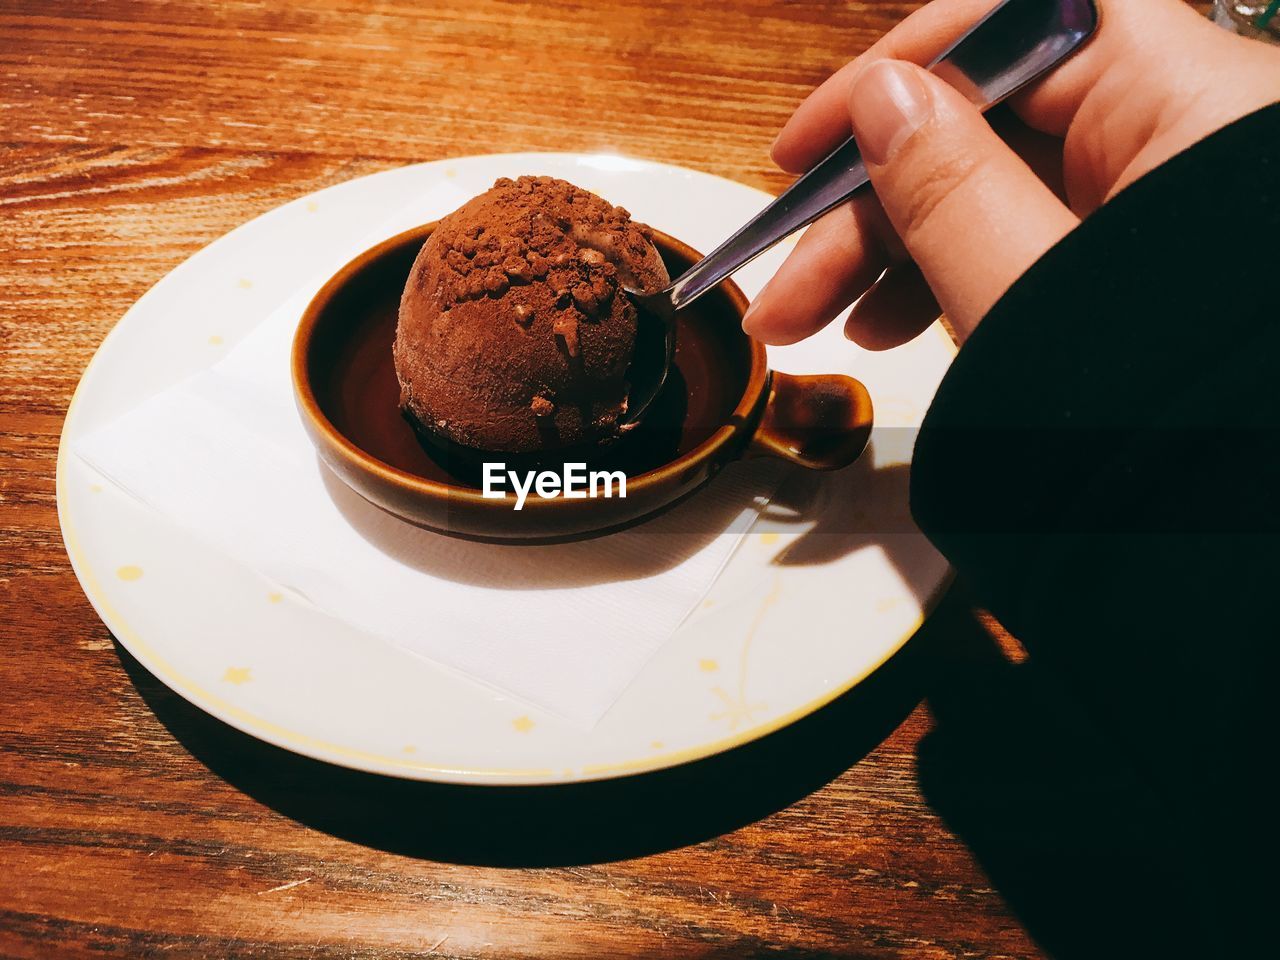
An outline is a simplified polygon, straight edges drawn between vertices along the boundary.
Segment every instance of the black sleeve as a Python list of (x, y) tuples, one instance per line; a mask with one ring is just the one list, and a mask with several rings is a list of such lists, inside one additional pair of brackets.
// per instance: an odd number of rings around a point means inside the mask
[[(936, 396), (917, 441), (912, 478), (912, 508), (918, 522), (981, 601), (1039, 658), (1079, 692), (1198, 836), (1196, 857), (1218, 866), (1247, 824), (1270, 836), (1275, 725), (1270, 707), (1280, 632), (1280, 208), (1280, 108), (1277, 104), (1222, 130), (1123, 191), (1032, 267), (989, 313), (959, 354)], [(1235, 857), (1262, 856), (1256, 841)]]

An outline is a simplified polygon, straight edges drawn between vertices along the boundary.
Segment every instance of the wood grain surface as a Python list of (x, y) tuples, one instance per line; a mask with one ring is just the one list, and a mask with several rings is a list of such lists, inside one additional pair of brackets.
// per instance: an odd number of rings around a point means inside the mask
[(909, 957), (1168, 956), (1177, 950), (1166, 919), (1180, 901), (1158, 878), (1171, 841), (1143, 823), (1141, 790), (1070, 699), (954, 592), (920, 636), (872, 680), (819, 714), (761, 742), (676, 771), (596, 785), (513, 791), (411, 784), (330, 768), (258, 743), (197, 712), (153, 680), (113, 640), (80, 591), (61, 546), (53, 492), (60, 421), (80, 373), (108, 329), (138, 296), (191, 253), (243, 221), (316, 188), (413, 161), (519, 149), (614, 150), (694, 167), (773, 190), (787, 182), (766, 160), (771, 136), (808, 89), (918, 5), (905, 2), (724, 2), (546, 0), (542, 3), (207, 0), (0, 0), (0, 727), (0, 957)]

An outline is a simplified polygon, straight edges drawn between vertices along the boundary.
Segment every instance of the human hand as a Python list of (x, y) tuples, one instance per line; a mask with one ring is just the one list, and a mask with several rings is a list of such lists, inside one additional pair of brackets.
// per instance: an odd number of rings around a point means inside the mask
[(914, 63), (928, 62), (995, 5), (995, 0), (933, 0), (824, 83), (802, 103), (780, 133), (771, 153), (782, 169), (799, 173), (811, 167), (853, 132), (866, 159), (875, 194), (866, 193), (815, 222), (756, 300), (742, 323), (747, 333), (769, 344), (786, 344), (808, 337), (857, 300), (844, 329), (849, 338), (870, 349), (886, 349), (913, 338), (945, 310), (957, 334), (964, 339), (1019, 276), (1095, 209), (1126, 186), (1211, 133), (1280, 98), (1280, 52), (1215, 27), (1179, 0), (1099, 0), (1103, 21), (1096, 37), (1072, 59), (1010, 102), (1019, 119), (1038, 134), (1017, 150), (998, 137), (971, 102)]

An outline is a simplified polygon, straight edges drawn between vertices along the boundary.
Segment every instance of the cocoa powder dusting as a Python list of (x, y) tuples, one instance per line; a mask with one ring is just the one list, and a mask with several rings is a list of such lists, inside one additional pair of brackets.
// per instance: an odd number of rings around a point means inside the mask
[(628, 212), (564, 181), (546, 177), (522, 177), (513, 181), (505, 178), (440, 222), (415, 261), (401, 301), (394, 356), (404, 410), (417, 421), (454, 442), (483, 450), (523, 452), (601, 440), (614, 434), (630, 389), (625, 376), (634, 349), (637, 314), (621, 288), (658, 289), (668, 284), (667, 272), (645, 227), (632, 221)]

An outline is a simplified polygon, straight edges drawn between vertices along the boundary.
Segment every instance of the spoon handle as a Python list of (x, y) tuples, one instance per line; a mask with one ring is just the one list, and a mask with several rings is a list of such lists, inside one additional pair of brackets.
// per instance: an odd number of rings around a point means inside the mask
[[(1097, 30), (1098, 14), (1094, 0), (1003, 0), (927, 67), (985, 110), (1052, 70), (1082, 45)], [(720, 246), (676, 280), (668, 290), (673, 309), (682, 308), (790, 234), (807, 225), (845, 201), (868, 183), (868, 173), (855, 141), (851, 138), (832, 152)]]

